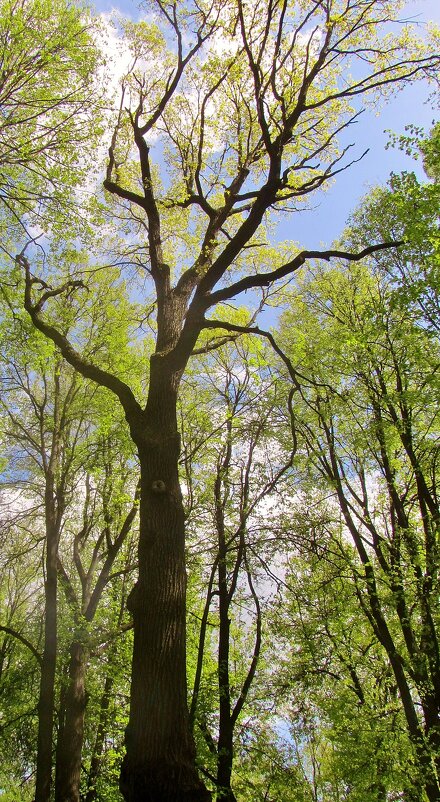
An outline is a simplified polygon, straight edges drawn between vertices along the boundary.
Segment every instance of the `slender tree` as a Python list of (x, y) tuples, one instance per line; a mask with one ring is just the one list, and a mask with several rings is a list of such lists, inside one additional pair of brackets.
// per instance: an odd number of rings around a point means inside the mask
[[(360, 568), (356, 553), (341, 524), (339, 513), (329, 498), (324, 503), (315, 481), (306, 479), (297, 464), (297, 492), (296, 509), (289, 522), (291, 544), (283, 588), (274, 606), (273, 641), (278, 710), (284, 710), (297, 750), (297, 758), (307, 774), (307, 763), (312, 763), (317, 794), (336, 801), (348, 786), (353, 800), (385, 800), (391, 795), (403, 794), (404, 799), (424, 799), (423, 782), (414, 766), (411, 743), (408, 735), (394, 677), (380, 644), (365, 620), (358, 598)], [(306, 505), (305, 497), (316, 502)]]
[[(181, 407), (185, 412), (182, 422), (184, 475), (186, 484), (189, 567), (196, 562), (190, 598), (198, 592), (202, 598), (190, 711), (190, 723), (201, 734), (209, 753), (203, 767), (207, 775), (215, 783), (218, 800), (234, 801), (233, 780), (234, 754), (240, 728), (239, 723), (245, 716), (258, 670), (258, 665), (263, 646), (263, 632), (265, 605), (261, 586), (268, 577), (262, 569), (271, 552), (270, 540), (276, 525), (277, 514), (272, 510), (273, 495), (281, 492), (281, 484), (290, 470), (292, 454), (281, 447), (278, 440), (278, 410), (280, 402), (259, 342), (243, 341), (231, 346), (225, 346), (211, 354), (209, 360), (195, 361), (184, 382)], [(216, 664), (217, 690), (209, 689), (213, 660)], [(206, 409), (215, 410), (216, 426), (206, 419)], [(272, 527), (266, 524), (264, 509), (271, 509)], [(203, 409), (198, 410), (201, 393), (204, 399)]]
[[(301, 413), (299, 402), (295, 411), (297, 432), (308, 453), (309, 467), (318, 482), (331, 489), (359, 557), (358, 599), (376, 637), (386, 654), (395, 679), (427, 797), (433, 801), (439, 799), (438, 771), (439, 743), (439, 662), (437, 616), (438, 561), (438, 520), (435, 440), (438, 436), (437, 393), (438, 338), (428, 328), (420, 326), (408, 300), (404, 310), (402, 294), (397, 304), (395, 282), (357, 266), (350, 270), (333, 271), (303, 285), (303, 301), (296, 303), (295, 315), (305, 311), (300, 330), (320, 319), (320, 333), (293, 358), (301, 362), (298, 392), (305, 405)], [(422, 717), (417, 713), (420, 699)]]
[[(33, 531), (33, 549), (43, 547), (42, 568), (44, 587), (42, 647), (35, 638), (29, 643), (41, 667), (38, 701), (38, 730), (36, 752), (36, 801), (50, 798), (55, 752), (56, 756), (55, 798), (62, 801), (79, 799), (81, 761), (86, 700), (86, 673), (93, 640), (93, 623), (120, 553), (129, 536), (138, 508), (135, 492), (137, 476), (130, 440), (123, 441), (120, 422), (114, 416), (107, 394), (83, 380), (33, 328), (29, 329), (28, 319), (11, 313), (10, 306), (5, 306), (2, 324), (5, 346), (2, 353), (2, 391), (1, 407), (4, 419), (3, 431), (7, 437), (5, 477), (16, 493), (11, 506), (17, 509), (5, 521), (10, 529), (17, 517)], [(70, 652), (69, 683), (62, 682), (62, 697), (57, 711), (60, 724), (54, 738), (54, 717), (59, 680), (59, 575), (72, 612), (73, 634), (63, 636), (62, 643)], [(89, 312), (86, 347), (98, 350), (105, 328), (103, 317), (95, 312), (100, 290), (97, 284)], [(113, 324), (106, 322), (119, 343), (119, 358), (124, 358), (124, 324), (119, 328), (119, 340)], [(69, 308), (65, 305), (60, 316), (67, 331), (73, 325)], [(106, 300), (111, 299), (111, 290), (105, 288)], [(12, 307), (12, 290), (7, 298)]]
[[(56, 667), (58, 643), (58, 606), (57, 591), (59, 542), (69, 500), (74, 473), (67, 434), (72, 428), (72, 400), (76, 397), (78, 376), (74, 373), (66, 374), (65, 363), (56, 355), (39, 355), (38, 341), (27, 339), (26, 355), (21, 365), (18, 359), (11, 364), (5, 353), (4, 366), (8, 375), (3, 377), (6, 388), (3, 404), (8, 420), (7, 432), (16, 452), (16, 458), (21, 456), (21, 471), (25, 485), (32, 481), (36, 484), (33, 505), (42, 504), (44, 556), (44, 632), (41, 659), (41, 672), (38, 702), (38, 726), (36, 768), (36, 801), (49, 800), (51, 786)], [(25, 334), (18, 328), (15, 332), (16, 355), (20, 351)], [(25, 463), (29, 461), (37, 466), (35, 471)], [(41, 372), (41, 381), (35, 378), (39, 368)], [(27, 499), (23, 495), (21, 503), (25, 504)], [(37, 481), (41, 480), (41, 491)]]

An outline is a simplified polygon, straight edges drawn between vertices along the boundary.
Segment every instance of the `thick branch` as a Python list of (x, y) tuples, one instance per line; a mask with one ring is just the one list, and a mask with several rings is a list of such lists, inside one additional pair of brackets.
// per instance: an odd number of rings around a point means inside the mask
[(144, 197), (136, 193), (129, 190), (125, 189), (114, 182), (107, 178), (103, 182), (104, 188), (111, 193), (121, 198), (137, 205), (144, 209), (146, 206), (146, 202)]
[(15, 630), (7, 626), (0, 625), (0, 630), (13, 637), (19, 641), (30, 650), (38, 662), (41, 667), (42, 664), (42, 658), (40, 654), (34, 646), (23, 636)]
[(216, 329), (221, 328), (239, 334), (254, 334), (266, 338), (270, 343), (272, 347), (286, 366), (290, 377), (296, 389), (299, 389), (298, 374), (290, 360), (277, 343), (271, 332), (261, 329), (257, 326), (243, 326), (219, 320), (204, 320), (202, 328), (209, 328)]
[(40, 331), (59, 348), (64, 358), (83, 376), (112, 391), (120, 401), (128, 420), (142, 411), (129, 386), (112, 374), (85, 360), (73, 347), (67, 338), (57, 329), (42, 318), (41, 312), (44, 301), (49, 297), (53, 297), (58, 291), (52, 291), (43, 295), (39, 302), (33, 304), (32, 297), (32, 286), (34, 281), (31, 275), (29, 263), (23, 253), (16, 256), (17, 264), (25, 269), (25, 291), (24, 306), (36, 328)]
[(296, 272), (307, 261), (311, 259), (320, 259), (328, 261), (334, 258), (343, 259), (349, 261), (359, 261), (369, 255), (378, 251), (403, 245), (403, 241), (392, 241), (369, 246), (358, 253), (354, 253), (336, 250), (318, 251), (302, 251), (293, 259), (275, 270), (268, 273), (261, 273), (245, 277), (231, 285), (208, 295), (205, 302), (205, 309), (233, 298), (241, 292), (259, 287), (265, 287)]

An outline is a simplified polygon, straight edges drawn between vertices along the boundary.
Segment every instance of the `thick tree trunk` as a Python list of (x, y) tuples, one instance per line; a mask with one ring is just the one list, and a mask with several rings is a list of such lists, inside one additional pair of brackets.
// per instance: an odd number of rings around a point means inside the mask
[(70, 650), (69, 675), (69, 683), (64, 698), (65, 711), (64, 720), (64, 725), (60, 732), (57, 753), (57, 759), (55, 785), (55, 802), (79, 802), (80, 777), (81, 771), (81, 758), (84, 728), (84, 720), (86, 704), (85, 679), (88, 656), (88, 652), (83, 643), (77, 640), (72, 643)]
[(139, 561), (139, 578), (129, 597), (127, 604), (133, 616), (134, 632), (130, 716), (126, 734), (126, 753), (121, 770), (120, 787), (127, 802), (209, 802), (211, 796), (199, 778), (195, 765), (195, 748), (189, 724), (186, 677), (186, 588), (184, 514), (178, 478), (178, 459), (180, 446), (176, 416), (176, 387), (162, 373), (158, 382), (151, 375), (149, 400), (146, 412), (135, 422), (131, 421), (131, 431), (137, 445), (141, 470)]
[(45, 598), (44, 644), (42, 660), (38, 708), (38, 723), (36, 777), (35, 802), (49, 802), (51, 791), (54, 711), (54, 691), (56, 664), (57, 640), (57, 538), (55, 534), (47, 539)]
[(219, 611), (220, 617), (218, 659), (219, 709), (219, 732), (217, 753), (217, 802), (237, 802), (231, 787), (231, 781), (233, 758), (233, 725), (231, 717), (231, 700), (229, 670), (230, 622), (226, 562), (226, 545), (221, 535), (219, 547), (220, 556), (218, 570), (219, 586)]

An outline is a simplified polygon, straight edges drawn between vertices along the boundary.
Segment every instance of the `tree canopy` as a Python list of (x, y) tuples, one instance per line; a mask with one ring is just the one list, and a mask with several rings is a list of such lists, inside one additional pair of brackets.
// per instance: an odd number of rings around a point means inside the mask
[[(0, 563), (6, 589), (0, 608), (0, 677), (9, 696), (5, 734), (19, 721), (20, 760), (9, 749), (1, 787), (14, 798), (20, 784), (36, 802), (117, 799), (116, 774), (125, 802), (198, 802), (258, 799), (439, 801), (437, 408), (438, 294), (438, 129), (418, 137), (429, 181), (404, 172), (366, 198), (340, 241), (323, 251), (273, 239), (273, 225), (280, 215), (300, 215), (303, 206), (357, 160), (344, 139), (366, 102), (377, 103), (412, 81), (436, 79), (439, 63), (435, 33), (421, 39), (392, 2), (312, 2), (147, 2), (140, 21), (117, 20), (118, 59), (100, 51), (102, 26), (80, 6), (25, 1), (1, 5), (3, 53), (0, 171), (5, 230), (2, 292), (4, 465), (1, 497), (9, 542)], [(259, 314), (276, 307), (286, 310), (272, 331), (261, 328)], [(112, 76), (126, 57), (115, 101)], [(22, 662), (31, 667), (28, 684), (19, 681)]]

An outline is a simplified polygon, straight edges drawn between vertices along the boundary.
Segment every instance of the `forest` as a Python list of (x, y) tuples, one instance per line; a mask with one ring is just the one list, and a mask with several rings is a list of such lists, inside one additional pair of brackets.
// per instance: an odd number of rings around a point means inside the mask
[[(403, 3), (382, 0), (142, 0), (135, 17), (104, 13), (74, 0), (0, 0), (0, 802), (440, 802), (440, 409), (440, 134), (439, 109), (440, 29), (412, 20)], [(418, 81), (433, 112), (429, 130), (409, 115), (407, 128), (390, 134), (390, 144), (412, 164), (366, 192), (330, 245), (318, 249), (284, 236), (292, 219), (301, 233), (301, 215), (312, 208), (319, 233), (320, 199), (349, 170), (353, 184), (361, 154), (355, 143), (364, 107), (377, 109)]]

